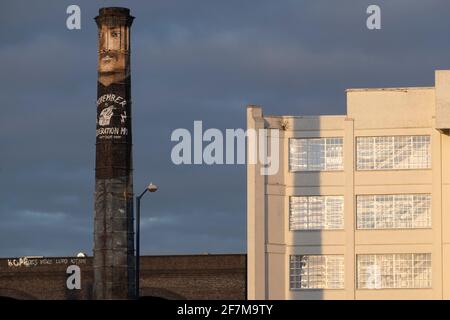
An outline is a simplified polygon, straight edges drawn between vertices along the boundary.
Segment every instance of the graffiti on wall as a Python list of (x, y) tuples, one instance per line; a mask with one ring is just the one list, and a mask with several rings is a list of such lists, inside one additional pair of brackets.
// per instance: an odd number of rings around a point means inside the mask
[(86, 259), (82, 258), (41, 258), (19, 257), (21, 258), (10, 259), (6, 260), (9, 268), (34, 267), (48, 265), (86, 265)]

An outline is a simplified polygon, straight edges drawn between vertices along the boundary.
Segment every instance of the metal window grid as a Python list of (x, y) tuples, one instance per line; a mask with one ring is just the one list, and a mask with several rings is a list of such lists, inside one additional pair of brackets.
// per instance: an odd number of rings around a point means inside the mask
[(302, 289), (344, 289), (344, 255), (290, 255), (290, 286), (291, 290)]
[(379, 136), (377, 137), (357, 137), (356, 141), (357, 149), (357, 170), (382, 170), (405, 169), (427, 169), (431, 167), (430, 136)]
[(392, 194), (390, 195), (357, 195), (357, 229), (400, 229), (423, 228), (431, 228), (431, 194)]
[(324, 230), (343, 229), (344, 225), (344, 196), (296, 196), (290, 198), (290, 230)]
[(332, 137), (330, 138), (302, 138), (290, 139), (290, 151), (289, 155), (290, 171), (330, 171), (343, 170), (343, 137)]
[(357, 255), (357, 287), (363, 289), (381, 289), (404, 288), (431, 288), (431, 253), (403, 253), (401, 254), (387, 254), (365, 255)]

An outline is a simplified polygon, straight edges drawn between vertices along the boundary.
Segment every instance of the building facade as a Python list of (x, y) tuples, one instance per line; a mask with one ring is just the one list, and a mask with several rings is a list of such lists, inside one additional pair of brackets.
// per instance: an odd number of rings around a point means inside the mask
[(360, 89), (347, 89), (347, 114), (340, 116), (264, 116), (259, 106), (249, 106), (247, 110), (247, 129), (279, 129), (279, 172), (274, 175), (260, 175), (261, 164), (247, 164), (248, 240), (247, 289), (249, 299), (450, 299), (450, 135), (450, 71), (435, 71), (435, 87)]

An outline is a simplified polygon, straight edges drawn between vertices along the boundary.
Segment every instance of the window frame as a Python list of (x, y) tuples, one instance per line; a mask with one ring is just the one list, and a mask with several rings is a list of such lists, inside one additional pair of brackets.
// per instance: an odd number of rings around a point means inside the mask
[[(345, 195), (297, 195), (295, 196), (289, 196), (289, 202), (288, 223), (289, 231), (295, 232), (323, 231), (341, 231), (345, 229)], [(325, 211), (321, 215), (321, 225), (324, 225), (324, 222), (331, 220), (326, 214), (330, 212), (327, 210), (327, 198), (338, 198), (343, 202), (340, 204), (341, 208), (341, 225), (337, 228), (328, 228), (310, 227), (311, 222), (308, 221), (311, 217), (310, 210), (310, 202), (311, 198), (324, 198), (325, 206)], [(307, 214), (305, 218), (307, 226), (307, 228), (298, 228), (296, 229), (292, 228), (293, 221), (291, 220), (294, 218), (292, 209), (293, 199), (296, 198), (307, 198)]]
[[(431, 193), (399, 193), (395, 194), (360, 194), (356, 195), (356, 217), (355, 221), (356, 225), (356, 230), (364, 231), (381, 230), (389, 230), (393, 231), (398, 230), (423, 230), (432, 229), (432, 197)], [(417, 226), (417, 225), (410, 227), (399, 226), (395, 226), (396, 221), (395, 217), (402, 214), (395, 212), (395, 208), (396, 201), (400, 201), (395, 197), (400, 197), (403, 196), (412, 196), (411, 204), (414, 204), (414, 196), (426, 196), (429, 198), (426, 200), (430, 207), (427, 208), (428, 214), (427, 219), (429, 223), (427, 226)], [(392, 220), (393, 226), (389, 227), (380, 227), (380, 223), (377, 224), (378, 218), (382, 212), (376, 212), (377, 209), (380, 210), (380, 205), (377, 205), (376, 197), (383, 197), (383, 196), (387, 197), (391, 196), (393, 197), (392, 204), (393, 202), (392, 211)], [(374, 218), (373, 218), (375, 227), (371, 228), (365, 227), (360, 227), (360, 218), (361, 216), (359, 200), (365, 197), (373, 197), (372, 209), (375, 213)], [(415, 208), (412, 208), (410, 213), (409, 211), (408, 221), (410, 220), (413, 222)], [(386, 222), (382, 222), (381, 224), (386, 224)]]
[[(433, 288), (433, 270), (432, 253), (428, 252), (410, 252), (406, 253), (392, 253), (360, 254), (356, 254), (356, 272), (355, 277), (357, 290), (398, 290), (425, 289), (425, 290)], [(370, 257), (377, 262), (381, 262), (378, 264), (373, 264), (370, 266), (379, 265), (384, 268), (392, 269), (392, 273), (387, 275), (391, 277), (390, 281), (394, 284), (405, 280), (406, 279), (399, 279), (399, 272), (402, 268), (401, 261), (398, 256), (402, 256), (403, 255), (411, 255), (412, 267), (412, 275), (406, 274), (406, 276), (412, 276), (405, 281), (423, 281), (428, 283), (428, 286), (382, 286), (376, 287), (360, 286), (364, 282), (360, 282), (361, 276), (360, 261), (360, 257)], [(429, 275), (429, 279), (415, 279), (414, 268), (415, 258), (420, 255), (425, 255), (427, 259), (418, 262), (430, 264), (423, 270)], [(387, 276), (383, 268), (380, 272), (380, 284), (386, 283), (387, 279), (383, 279), (383, 275)], [(384, 257), (385, 260), (376, 261), (377, 257)], [(391, 265), (385, 262), (391, 260)], [(388, 255), (392, 259), (387, 259)], [(370, 280), (365, 280), (365, 284)], [(403, 260), (404, 262), (409, 260)], [(397, 266), (399, 270), (396, 269)]]
[[(344, 171), (344, 136), (332, 136), (330, 137), (292, 137), (288, 139), (288, 164), (289, 172), (296, 173), (324, 172), (337, 172)], [(322, 169), (316, 169), (318, 168), (309, 169), (309, 160), (310, 158), (308, 152), (310, 148), (310, 144), (306, 146), (306, 164), (304, 169), (294, 169), (292, 162), (292, 158), (293, 153), (291, 152), (292, 140), (302, 140), (306, 141), (317, 140), (325, 140), (324, 147), (322, 151), (323, 155), (323, 162), (321, 165), (325, 167)], [(331, 145), (326, 142), (329, 139), (340, 139), (342, 142), (341, 146), (342, 150), (341, 155), (341, 162), (338, 168), (336, 169), (331, 168), (327, 168), (327, 155), (329, 151), (326, 146)], [(301, 167), (298, 164), (297, 167)]]
[[(290, 291), (300, 291), (323, 290), (345, 290), (345, 258), (344, 254), (289, 254), (288, 270), (289, 274), (288, 283)], [(298, 270), (303, 270), (300, 268), (292, 267), (292, 263), (299, 263), (299, 261), (293, 261), (293, 258), (301, 258), (304, 257), (315, 257), (313, 258), (321, 257), (325, 257), (325, 266), (315, 269), (325, 269), (325, 274), (321, 274), (321, 281), (326, 284), (332, 283), (334, 281), (327, 281), (330, 277), (328, 271), (328, 257), (338, 257), (341, 264), (336, 272), (330, 274), (337, 274), (337, 279), (340, 287), (310, 287), (310, 283), (315, 280), (310, 281), (310, 277), (309, 266), (304, 270), (307, 270), (307, 279), (308, 287), (301, 287), (302, 283), (301, 274), (293, 274), (293, 271)], [(294, 287), (292, 283), (297, 283), (300, 287)], [(300, 282), (295, 282), (296, 278), (300, 278)], [(325, 281), (322, 280), (325, 277)]]
[[(397, 135), (365, 136), (355, 136), (355, 159), (354, 170), (363, 172), (366, 171), (394, 171), (417, 170), (431, 170), (432, 166), (432, 153), (431, 155), (432, 147), (432, 139), (431, 134), (419, 134), (403, 135), (395, 134)], [(428, 138), (428, 148), (427, 165), (424, 167), (411, 167), (405, 168), (395, 167), (395, 163), (391, 168), (376, 168), (377, 159), (376, 154), (373, 160), (372, 159), (373, 164), (372, 168), (363, 167), (363, 168), (359, 167), (359, 163), (358, 159), (360, 159), (358, 143), (358, 139), (367, 139), (371, 138), (373, 139), (380, 138), (378, 139), (389, 138), (393, 138), (392, 145), (394, 151), (396, 145), (395, 137), (407, 137), (411, 138), (424, 137)], [(372, 154), (375, 153), (376, 147), (375, 145), (376, 141), (373, 141)], [(411, 141), (411, 144), (414, 144), (414, 141)]]

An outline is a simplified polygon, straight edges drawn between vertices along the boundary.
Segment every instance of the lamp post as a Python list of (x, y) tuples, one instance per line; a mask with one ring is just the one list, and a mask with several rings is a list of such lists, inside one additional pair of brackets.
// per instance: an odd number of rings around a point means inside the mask
[(139, 284), (140, 276), (140, 203), (141, 199), (143, 196), (147, 191), (152, 192), (156, 192), (158, 188), (157, 186), (151, 183), (147, 186), (147, 187), (140, 195), (136, 197), (136, 205), (137, 209), (136, 216), (136, 272), (135, 276), (136, 288), (136, 297), (138, 300), (140, 295), (139, 292), (140, 288)]

